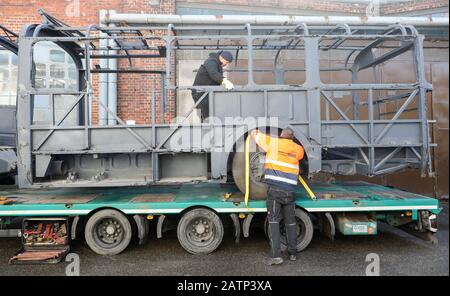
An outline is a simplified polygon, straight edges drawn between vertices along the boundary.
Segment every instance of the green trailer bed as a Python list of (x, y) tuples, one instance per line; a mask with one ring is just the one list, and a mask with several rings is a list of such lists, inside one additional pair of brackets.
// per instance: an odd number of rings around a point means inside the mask
[[(4, 205), (0, 205), (0, 216), (50, 216), (73, 215), (86, 215), (101, 208), (114, 208), (126, 214), (178, 214), (191, 207), (208, 207), (219, 213), (241, 213), (266, 212), (265, 200), (250, 200), (247, 207), (242, 196), (235, 186), (209, 183), (194, 184), (142, 187), (119, 188), (57, 189), (23, 190), (0, 191), (0, 195), (9, 199), (11, 203)], [(297, 192), (297, 206), (309, 212), (362, 212), (395, 211), (410, 210), (414, 212), (418, 210), (427, 210), (435, 214), (439, 213), (439, 203), (436, 199), (383, 186), (362, 182), (346, 182), (344, 183), (313, 183), (310, 187), (317, 196), (317, 200), (311, 200), (305, 191), (300, 187)]]

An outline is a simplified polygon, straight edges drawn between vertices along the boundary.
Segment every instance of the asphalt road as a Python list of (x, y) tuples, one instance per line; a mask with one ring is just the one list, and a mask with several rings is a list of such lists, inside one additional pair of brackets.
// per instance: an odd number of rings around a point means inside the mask
[[(235, 244), (230, 230), (219, 249), (207, 256), (195, 256), (184, 251), (177, 241), (176, 231), (169, 232), (166, 236), (159, 240), (153, 237), (144, 245), (140, 246), (135, 242), (122, 254), (111, 257), (98, 256), (91, 251), (83, 240), (74, 242), (71, 251), (80, 256), (80, 275), (143, 275), (150, 276), (173, 275), (274, 275), (365, 275), (367, 253), (378, 253), (380, 260), (380, 275), (449, 275), (449, 228), (448, 203), (444, 202), (444, 211), (439, 215), (438, 245), (433, 245), (394, 228), (380, 223), (378, 236), (338, 236), (334, 243), (316, 232), (314, 237), (308, 248), (300, 253), (296, 262), (286, 262), (282, 265), (269, 267), (262, 263), (268, 249), (268, 245), (262, 230), (255, 229), (249, 238), (242, 239), (239, 245)], [(63, 262), (55, 265), (8, 265), (8, 260), (20, 247), (20, 240), (3, 237), (0, 241), (0, 275), (64, 275), (68, 263)]]

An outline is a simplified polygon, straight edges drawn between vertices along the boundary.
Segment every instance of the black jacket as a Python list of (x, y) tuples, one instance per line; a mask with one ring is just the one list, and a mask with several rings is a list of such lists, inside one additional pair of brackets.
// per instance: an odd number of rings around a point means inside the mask
[(200, 67), (195, 78), (193, 86), (200, 85), (221, 85), (223, 78), (223, 70), (219, 60), (219, 53), (210, 53), (209, 57)]

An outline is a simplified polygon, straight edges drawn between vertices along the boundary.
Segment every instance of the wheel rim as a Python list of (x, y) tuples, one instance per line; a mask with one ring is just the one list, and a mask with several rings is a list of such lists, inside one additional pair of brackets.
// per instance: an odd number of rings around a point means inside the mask
[[(297, 244), (298, 244), (305, 238), (306, 228), (306, 227), (303, 221), (297, 217), (296, 216), (296, 220), (297, 238)], [(284, 221), (282, 220), (280, 223), (280, 234), (286, 243), (287, 245), (287, 240), (286, 233), (284, 225)]]
[(124, 226), (117, 219), (110, 217), (99, 220), (92, 229), (93, 233), (94, 242), (103, 248), (111, 249), (116, 247), (121, 244), (124, 238)]
[(214, 241), (216, 233), (216, 227), (212, 220), (206, 217), (199, 217), (191, 220), (187, 225), (185, 231), (185, 235), (189, 243), (198, 247), (206, 247), (210, 245)]
[[(297, 242), (297, 246), (305, 239), (306, 231), (306, 226), (305, 224), (300, 218), (296, 217)], [(285, 228), (283, 219), (280, 222), (280, 239), (283, 244), (287, 245), (287, 240)], [(266, 236), (267, 234), (270, 239), (271, 233), (270, 235), (270, 230), (268, 228), (268, 224), (266, 219)]]
[(264, 173), (265, 153), (261, 152), (254, 152), (256, 153), (251, 153), (250, 158), (250, 178), (254, 181), (259, 182), (263, 182)]

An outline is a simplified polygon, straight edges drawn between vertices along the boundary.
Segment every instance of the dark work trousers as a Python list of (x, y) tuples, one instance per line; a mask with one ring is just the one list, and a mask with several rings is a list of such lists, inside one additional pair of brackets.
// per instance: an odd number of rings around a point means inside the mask
[[(196, 107), (200, 109), (201, 113), (200, 117), (202, 122), (207, 118), (209, 117), (209, 101), (208, 99), (209, 95), (207, 94), (200, 104)], [(194, 99), (195, 104), (201, 98), (204, 93), (205, 92), (196, 92), (195, 90), (191, 90), (193, 99)]]
[(270, 257), (275, 258), (281, 257), (280, 238), (280, 223), (282, 219), (284, 222), (288, 248), (288, 252), (291, 256), (297, 253), (297, 229), (295, 215), (295, 196), (294, 192), (269, 185), (267, 203), (267, 209), (269, 228), (271, 240), (270, 239), (271, 246)]

